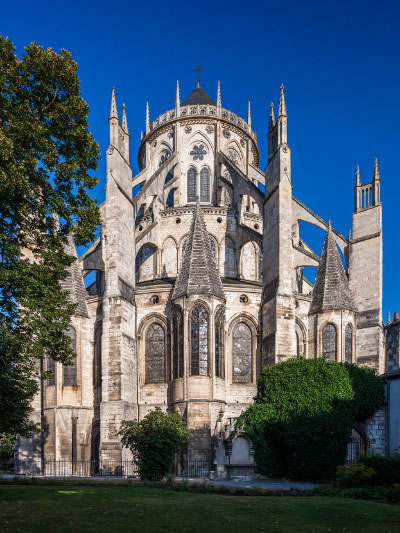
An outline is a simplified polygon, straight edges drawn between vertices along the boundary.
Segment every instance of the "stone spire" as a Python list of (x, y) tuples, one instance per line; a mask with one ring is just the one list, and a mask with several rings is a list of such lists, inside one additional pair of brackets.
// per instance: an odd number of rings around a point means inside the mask
[(125, 104), (123, 104), (122, 109), (122, 119), (121, 126), (125, 133), (128, 134), (128, 126), (126, 112), (126, 108)]
[(279, 106), (278, 117), (283, 116), (287, 116), (287, 112), (286, 107), (284, 92), (284, 88), (283, 83), (280, 87), (280, 101)]
[(150, 130), (149, 110), (149, 104), (150, 103), (146, 102), (146, 134), (148, 134)]
[(175, 107), (177, 115), (179, 114), (180, 110), (180, 93), (179, 86), (179, 82), (177, 79), (176, 86), (176, 92)]
[(175, 284), (172, 296), (173, 300), (182, 296), (199, 295), (213, 295), (221, 299), (225, 299), (222, 283), (218, 273), (214, 256), (212, 251), (210, 239), (205, 223), (203, 213), (198, 200), (197, 199), (190, 230), (187, 239), (183, 259)]
[(361, 186), (361, 181), (360, 174), (359, 165), (357, 165), (356, 169), (355, 186), (357, 187)]
[(373, 181), (379, 181), (380, 179), (379, 171), (378, 166), (378, 162), (377, 158), (375, 158), (374, 167), (373, 177)]
[(220, 85), (220, 81), (218, 80), (217, 97), (217, 107), (221, 107), (222, 103), (221, 105), (221, 94)]
[(113, 86), (112, 91), (111, 101), (110, 110), (109, 119), (114, 118), (118, 119), (118, 115), (117, 108), (115, 93), (115, 89)]
[(329, 221), (328, 229), (323, 248), (319, 266), (315, 280), (309, 314), (317, 313), (321, 313), (328, 310), (344, 310), (357, 311), (352, 297), (348, 280), (344, 270), (330, 222)]
[(273, 102), (271, 102), (270, 107), (270, 113), (269, 122), (268, 131), (271, 131), (272, 129), (275, 125), (274, 107), (274, 106)]
[(387, 325), (390, 325), (391, 323), (391, 314), (389, 309), (387, 316)]
[(250, 128), (251, 128), (251, 109), (250, 100), (248, 103), (248, 115), (247, 122)]

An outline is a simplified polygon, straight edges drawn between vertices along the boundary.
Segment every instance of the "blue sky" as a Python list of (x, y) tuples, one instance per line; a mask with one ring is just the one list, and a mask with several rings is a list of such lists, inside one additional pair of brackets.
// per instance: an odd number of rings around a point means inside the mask
[[(253, 128), (257, 131), (261, 155), (260, 168), (265, 168), (267, 149), (266, 135), (269, 102), (278, 103), (280, 83), (284, 83), (289, 120), (288, 137), (292, 152), (292, 178), (295, 195), (325, 219), (331, 219), (335, 228), (347, 236), (351, 223), (355, 166), (359, 163), (363, 183), (371, 180), (374, 157), (378, 157), (382, 185), (381, 194), (384, 210), (384, 319), (388, 311), (400, 310), (398, 231), (400, 150), (399, 145), (400, 94), (399, 39), (400, 2), (391, 1), (288, 1), (280, 3), (275, 1), (181, 2), (75, 1), (23, 1), (3, 3), (0, 24), (0, 33), (15, 42), (19, 55), (30, 41), (55, 49), (68, 48), (79, 65), (82, 93), (90, 107), (90, 128), (99, 144), (102, 156), (98, 172), (99, 182), (94, 194), (101, 202), (104, 198), (105, 172), (105, 151), (109, 141), (107, 121), (111, 88), (115, 86), (119, 108), (126, 102), (131, 140), (131, 160), (134, 172), (137, 168), (136, 154), (145, 119), (145, 104), (149, 99), (151, 120), (174, 105), (176, 79), (180, 80), (182, 99), (193, 89), (196, 79), (195, 66), (202, 66), (201, 84), (211, 97), (216, 98), (217, 80), (221, 80), (223, 106), (246, 118), (247, 100), (251, 99)], [(321, 230), (308, 228), (306, 235), (317, 253), (321, 252), (323, 237)]]

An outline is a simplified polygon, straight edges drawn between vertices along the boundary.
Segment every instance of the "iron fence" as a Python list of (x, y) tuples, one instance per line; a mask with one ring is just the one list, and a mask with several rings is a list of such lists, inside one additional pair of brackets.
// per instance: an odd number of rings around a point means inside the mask
[(353, 429), (351, 441), (348, 445), (347, 451), (346, 464), (352, 464), (356, 463), (360, 455), (366, 454), (366, 444), (364, 438), (357, 432)]
[(128, 460), (122, 461), (115, 460), (69, 461), (60, 460), (54, 461), (42, 461), (16, 461), (11, 469), (9, 465), (0, 465), (0, 471), (20, 475), (35, 476), (40, 475), (48, 477), (138, 477), (138, 470), (137, 465)]
[(209, 461), (192, 460), (188, 462), (188, 469), (187, 476), (190, 477), (195, 478), (202, 477), (206, 477), (209, 475), (210, 469), (210, 465)]

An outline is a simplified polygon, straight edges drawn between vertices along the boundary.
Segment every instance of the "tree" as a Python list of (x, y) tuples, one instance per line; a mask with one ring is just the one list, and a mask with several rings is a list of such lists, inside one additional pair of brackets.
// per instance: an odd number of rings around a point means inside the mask
[(186, 420), (177, 413), (166, 414), (158, 407), (153, 411), (149, 412), (140, 422), (136, 421), (122, 421), (119, 433), (122, 443), (125, 447), (129, 448), (133, 455), (133, 460), (137, 463), (141, 479), (152, 480), (160, 480), (172, 471), (174, 458), (175, 454), (191, 435), (186, 426)]
[(324, 480), (333, 478), (337, 467), (346, 460), (347, 446), (350, 441), (352, 428), (356, 422), (370, 417), (384, 402), (384, 383), (373, 371), (353, 365), (347, 365), (326, 361), (325, 358), (305, 359), (300, 357), (292, 359), (264, 369), (258, 384), (258, 390), (255, 403), (240, 416), (236, 423), (237, 428), (246, 432), (253, 441), (257, 468), (263, 474), (275, 477), (290, 477), (296, 479)]
[(21, 60), (16, 56), (14, 44), (0, 36), (0, 440), (18, 434), (28, 436), (35, 428), (30, 422), (31, 402), (38, 390), (40, 375), (40, 362), (46, 355), (65, 364), (71, 363), (74, 355), (69, 337), (65, 334), (75, 308), (60, 285), (74, 259), (65, 249), (69, 235), (73, 235), (77, 245), (84, 245), (94, 239), (99, 213), (96, 200), (90, 197), (87, 191), (95, 186), (98, 180), (89, 173), (97, 168), (98, 148), (87, 128), (88, 106), (81, 96), (76, 64), (67, 50), (57, 53), (51, 49), (45, 49), (33, 43), (26, 47)]

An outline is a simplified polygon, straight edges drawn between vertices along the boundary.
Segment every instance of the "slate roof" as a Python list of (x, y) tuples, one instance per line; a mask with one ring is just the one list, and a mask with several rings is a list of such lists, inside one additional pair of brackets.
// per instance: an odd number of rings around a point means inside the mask
[(76, 257), (76, 259), (68, 269), (68, 275), (61, 283), (62, 289), (68, 291), (70, 295), (70, 300), (77, 305), (75, 315), (89, 317), (86, 301), (88, 295), (84, 283), (81, 266), (78, 260), (76, 249), (71, 235), (68, 239), (68, 243), (65, 248), (66, 253)]
[(346, 310), (357, 311), (352, 297), (348, 280), (341, 260), (332, 229), (329, 223), (328, 231), (325, 239), (320, 261), (312, 293), (312, 298), (309, 313), (320, 313), (327, 310)]
[(194, 211), (190, 231), (186, 243), (182, 264), (179, 270), (172, 296), (172, 300), (182, 296), (197, 295), (213, 295), (225, 300), (222, 283), (217, 269), (215, 260), (212, 251), (210, 239), (205, 223), (203, 213), (198, 201)]
[(189, 95), (181, 105), (183, 106), (200, 104), (207, 105), (211, 105), (215, 106), (215, 103), (210, 97), (203, 89), (203, 88), (198, 85)]

